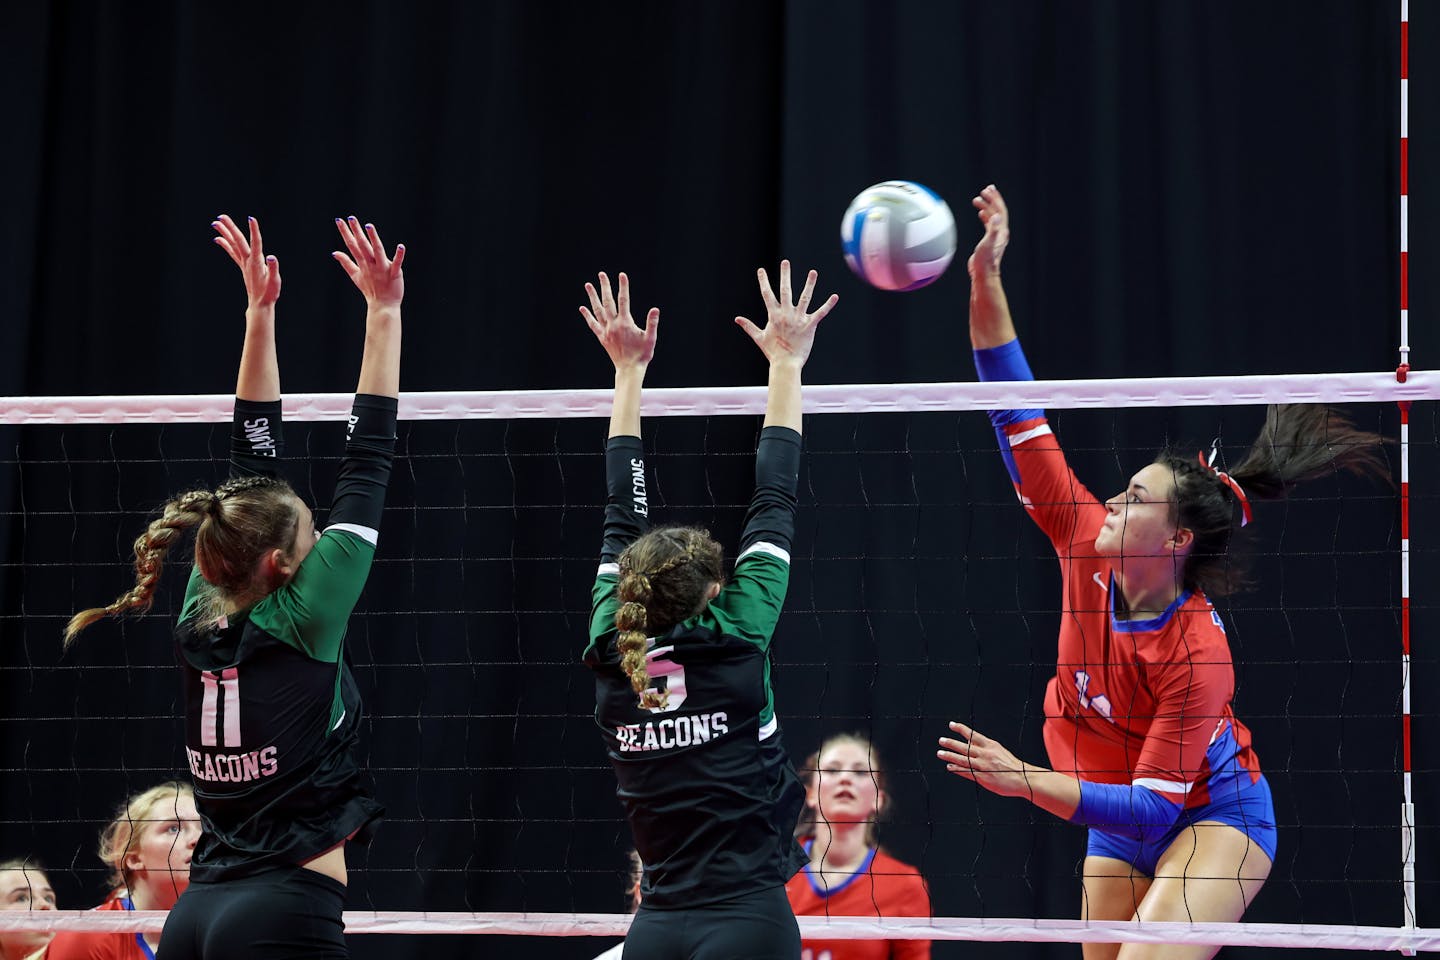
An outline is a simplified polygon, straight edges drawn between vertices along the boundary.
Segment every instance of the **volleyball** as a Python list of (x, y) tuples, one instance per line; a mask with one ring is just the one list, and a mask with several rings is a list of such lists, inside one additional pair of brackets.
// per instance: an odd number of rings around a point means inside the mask
[(893, 291), (909, 291), (928, 285), (940, 277), (953, 259), (956, 249), (956, 229), (953, 214), (943, 199), (929, 188), (911, 181), (893, 180), (873, 185), (860, 192), (846, 210), (841, 226), (842, 248), (846, 262), (859, 278), (876, 288)]

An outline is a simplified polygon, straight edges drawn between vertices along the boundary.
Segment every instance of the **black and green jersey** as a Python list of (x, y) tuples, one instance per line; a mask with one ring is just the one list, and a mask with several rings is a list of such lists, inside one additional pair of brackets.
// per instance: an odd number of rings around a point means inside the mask
[[(210, 588), (196, 568), (192, 573), (176, 633), (186, 711), (186, 752), (204, 830), (192, 860), (192, 879), (216, 881), (304, 861), (352, 836), (364, 842), (382, 814), (354, 757), (362, 703), (343, 649), (347, 622), (365, 584), (374, 555), (395, 438), (396, 400), (359, 394), (355, 402), (350, 435), (327, 526), (292, 578), (252, 607), (216, 621), (204, 619)], [(282, 448), (279, 405), (237, 402), (231, 473), (242, 475), (269, 472)]]
[(642, 708), (620, 665), (615, 644), (619, 553), (650, 526), (642, 446), (637, 437), (612, 437), (606, 454), (609, 495), (600, 569), (594, 586), (590, 639), (583, 658), (596, 677), (596, 720), (605, 741), (644, 870), (641, 893), (648, 908), (693, 907), (784, 884), (806, 860), (793, 835), (804, 792), (783, 748), (770, 682), (769, 649), (787, 590), (800, 445), (796, 431), (766, 427), (757, 449), (756, 484), (732, 578), (701, 614), (648, 641), (647, 666), (654, 687), (668, 694), (664, 708)]

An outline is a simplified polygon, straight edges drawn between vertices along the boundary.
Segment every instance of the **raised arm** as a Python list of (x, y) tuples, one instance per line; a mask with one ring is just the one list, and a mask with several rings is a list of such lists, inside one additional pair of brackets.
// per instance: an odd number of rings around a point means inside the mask
[(969, 314), (972, 345), (977, 350), (997, 347), (1017, 339), (1001, 278), (1001, 262), (1009, 240), (1008, 210), (998, 189), (992, 184), (982, 189), (981, 194), (971, 199), (985, 233), (966, 263), (972, 281)]
[(283, 452), (283, 438), (280, 385), (275, 340), (276, 303), (282, 287), (278, 258), (265, 255), (259, 222), (253, 217), (248, 218), (248, 237), (228, 215), (222, 215), (211, 223), (217, 234), (215, 241), (241, 270), (247, 292), (246, 327), (237, 379), (231, 443), (231, 477), (272, 476), (277, 472), (277, 460)]
[(367, 304), (365, 343), (356, 393), (398, 399), (401, 340), (401, 304), (404, 294), (403, 264), (406, 251), (403, 244), (397, 245), (393, 259), (389, 257), (374, 224), (367, 224), (362, 228), (357, 218), (336, 219), (337, 228), (350, 255), (336, 250), (332, 255), (365, 297)]
[(818, 325), (839, 300), (832, 294), (817, 310), (807, 313), (818, 276), (811, 270), (797, 301), (792, 301), (790, 263), (781, 261), (778, 299), (763, 268), (757, 273), (768, 316), (763, 330), (742, 316), (735, 319), (769, 360), (767, 411), (756, 453), (756, 482), (741, 536), (733, 579), (712, 605), (712, 611), (725, 619), (731, 630), (768, 650), (787, 590), (797, 495), (802, 419), (801, 372), (811, 350)]
[(623, 549), (649, 529), (648, 499), (641, 431), (640, 407), (644, 378), (654, 352), (658, 334), (659, 310), (653, 306), (648, 312), (643, 330), (631, 318), (629, 280), (623, 271), (618, 277), (618, 296), (612, 293), (609, 277), (603, 272), (598, 275), (599, 285), (584, 284), (590, 307), (580, 306), (580, 313), (608, 355), (614, 367), (614, 394), (606, 450), (607, 500), (601, 554), (602, 573), (607, 573)]
[(815, 270), (809, 272), (798, 301), (792, 303), (791, 268), (787, 259), (780, 264), (780, 284), (778, 300), (763, 267), (757, 271), (761, 294), (767, 308), (767, 321), (763, 330), (744, 317), (737, 316), (735, 321), (754, 341), (769, 362), (769, 375), (765, 427), (785, 427), (800, 434), (802, 422), (801, 372), (809, 356), (819, 324), (838, 302), (838, 295), (833, 294), (813, 312), (807, 313), (817, 278)]
[(389, 257), (373, 223), (361, 227), (356, 217), (335, 222), (350, 255), (337, 251), (332, 254), (367, 301), (365, 339), (356, 396), (350, 420), (346, 454), (340, 470), (327, 529), (349, 529), (375, 545), (396, 441), (401, 345), (401, 305), (404, 294), (404, 244), (397, 245), (393, 259)]
[(255, 623), (319, 660), (334, 662), (340, 659), (347, 622), (367, 580), (375, 552), (395, 446), (398, 405), (404, 246), (397, 247), (394, 258), (388, 257), (375, 227), (350, 218), (336, 224), (349, 253), (332, 254), (367, 300), (365, 340), (358, 388), (349, 422), (346, 450), (340, 466), (326, 528), (291, 579), (250, 614)]

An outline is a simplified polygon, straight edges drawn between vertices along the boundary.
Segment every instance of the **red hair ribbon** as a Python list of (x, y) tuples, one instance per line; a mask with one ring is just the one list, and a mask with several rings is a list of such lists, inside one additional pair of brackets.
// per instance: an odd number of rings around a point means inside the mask
[(1252, 520), (1252, 512), (1250, 503), (1239, 483), (1226, 472), (1216, 469), (1213, 464), (1218, 452), (1218, 445), (1213, 447), (1208, 459), (1203, 451), (1199, 452), (1198, 457), (1200, 465), (1215, 475), (1217, 479), (1230, 489), (1242, 507), (1242, 528)]

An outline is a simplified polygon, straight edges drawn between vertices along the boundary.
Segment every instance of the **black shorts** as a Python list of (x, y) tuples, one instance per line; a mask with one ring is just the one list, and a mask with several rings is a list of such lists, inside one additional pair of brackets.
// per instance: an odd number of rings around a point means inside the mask
[(167, 917), (157, 953), (157, 960), (342, 960), (349, 956), (343, 933), (342, 914), (346, 892), (343, 883), (303, 867), (286, 867), (243, 878), (214, 882), (192, 882)]
[(649, 909), (642, 903), (628, 932), (622, 953), (623, 960), (798, 960), (801, 949), (799, 928), (783, 886), (772, 888), (721, 902), (687, 909)]

